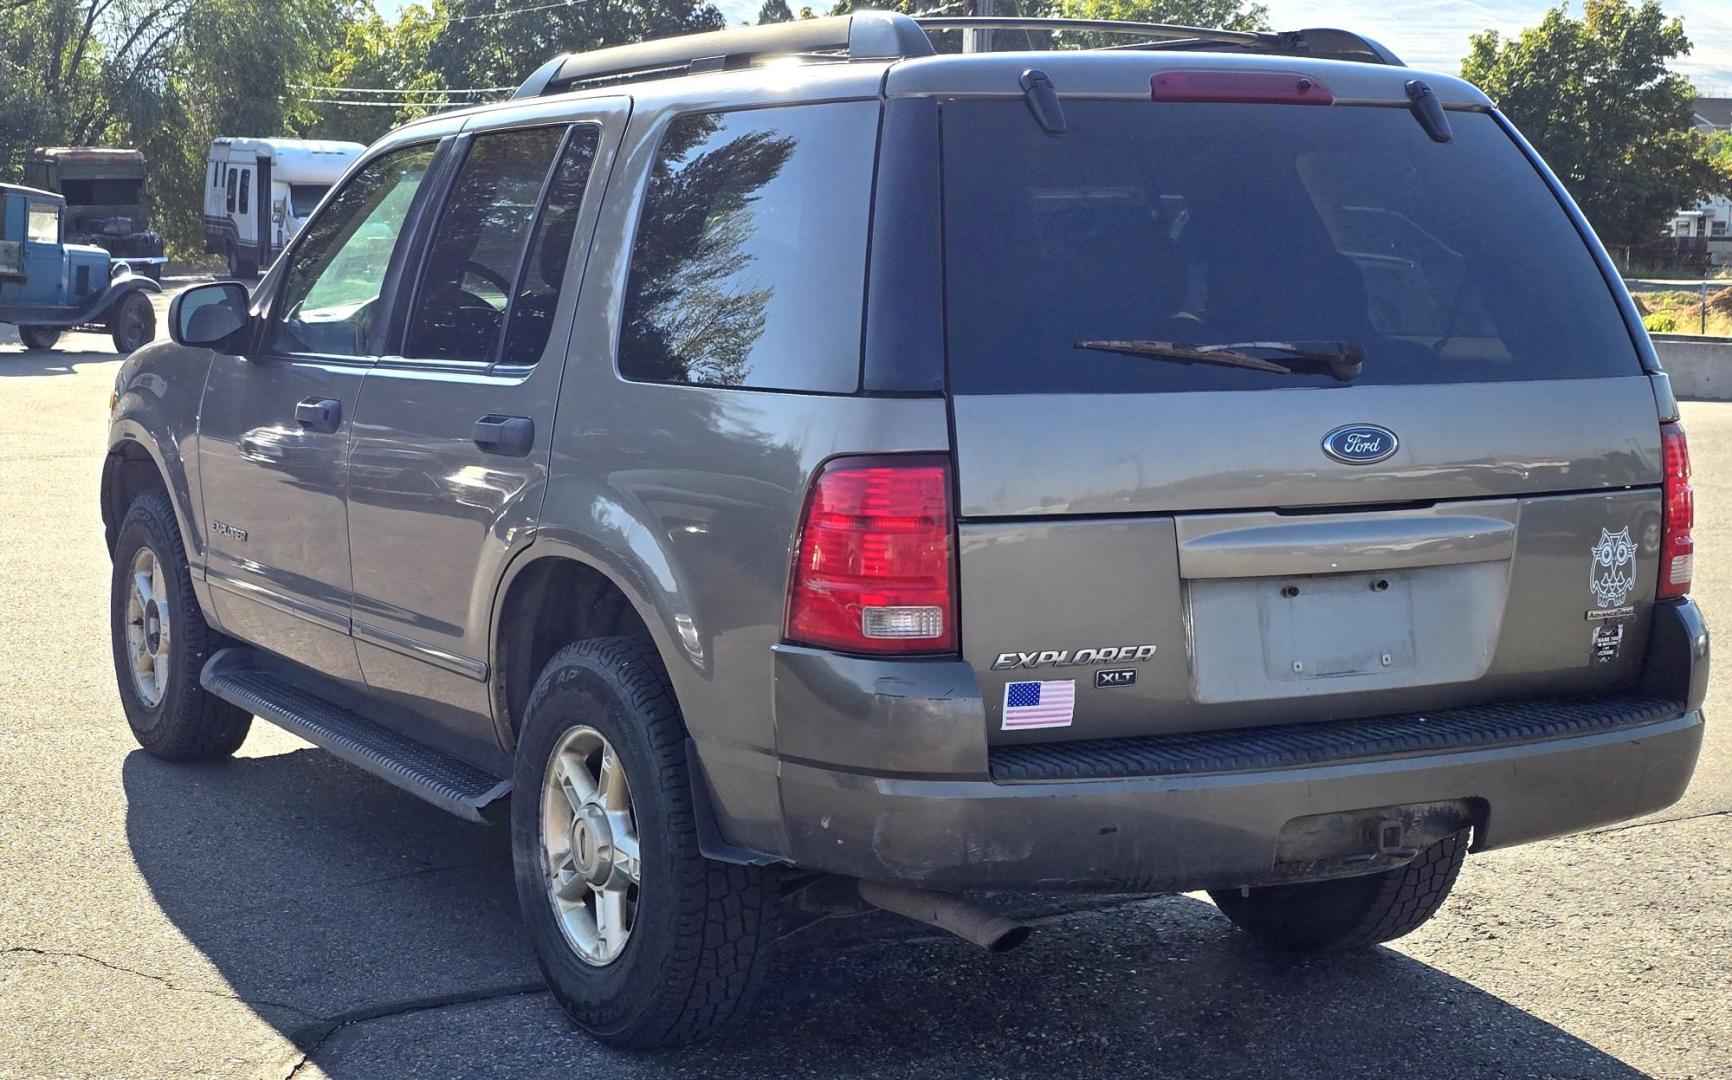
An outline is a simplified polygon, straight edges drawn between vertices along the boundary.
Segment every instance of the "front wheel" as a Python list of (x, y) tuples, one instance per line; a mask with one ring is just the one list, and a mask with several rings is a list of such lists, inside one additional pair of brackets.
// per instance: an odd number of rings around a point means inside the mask
[(21, 340), (27, 349), (35, 351), (47, 351), (52, 349), (57, 342), (62, 332), (58, 327), (33, 326), (22, 326), (17, 329)]
[(1366, 948), (1404, 936), (1432, 918), (1453, 888), (1466, 855), (1471, 833), (1465, 829), (1425, 849), (1407, 865), (1376, 874), (1321, 882), (1209, 892), (1212, 900), (1237, 927), (1263, 943), (1297, 951), (1339, 951)]
[(109, 319), (109, 326), (113, 342), (117, 351), (122, 354), (128, 354), (152, 341), (155, 337), (156, 325), (155, 309), (148, 295), (137, 289), (126, 294), (112, 310)]
[(204, 691), (198, 680), (203, 665), (222, 640), (206, 623), (193, 592), (179, 528), (166, 492), (155, 487), (138, 495), (122, 522), (115, 547), (111, 594), (112, 647), (121, 701), (130, 727), (139, 745), (152, 755), (171, 761), (211, 760), (226, 757), (238, 749), (248, 733), (252, 716)]
[(769, 870), (709, 861), (699, 852), (684, 728), (661, 662), (647, 638), (603, 638), (574, 643), (552, 657), (531, 694), (516, 756), (511, 817), (516, 886), (529, 936), (550, 989), (575, 1022), (605, 1043), (633, 1048), (690, 1043), (714, 1034), (747, 1002), (759, 983), (775, 929), (777, 896)]

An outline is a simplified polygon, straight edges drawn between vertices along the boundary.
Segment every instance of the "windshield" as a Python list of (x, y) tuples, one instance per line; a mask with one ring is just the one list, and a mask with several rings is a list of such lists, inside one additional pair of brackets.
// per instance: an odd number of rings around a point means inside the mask
[(329, 185), (319, 184), (290, 184), (290, 193), (291, 215), (298, 219), (306, 219), (316, 207), (319, 201), (329, 189)]
[(1066, 101), (1067, 135), (1045, 135), (1021, 101), (953, 101), (943, 112), (946, 289), (951, 386), (959, 393), (1198, 391), (1342, 385), (1323, 364), (1277, 373), (1224, 364), (1164, 363), (1079, 342), (1155, 342), (1202, 348), (1256, 342), (1348, 343), (1365, 351), (1358, 385), (1580, 378), (1638, 374), (1639, 360), (1606, 281), (1567, 215), (1520, 151), (1489, 115), (1453, 113), (1454, 142), (1435, 144), (1406, 109)]

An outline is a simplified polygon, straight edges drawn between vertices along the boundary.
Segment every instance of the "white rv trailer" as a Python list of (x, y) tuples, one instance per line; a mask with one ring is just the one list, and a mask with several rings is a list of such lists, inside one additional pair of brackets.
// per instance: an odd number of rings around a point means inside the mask
[(205, 252), (225, 255), (232, 277), (253, 277), (280, 253), (332, 185), (365, 148), (361, 143), (294, 139), (222, 137), (212, 141), (205, 169)]

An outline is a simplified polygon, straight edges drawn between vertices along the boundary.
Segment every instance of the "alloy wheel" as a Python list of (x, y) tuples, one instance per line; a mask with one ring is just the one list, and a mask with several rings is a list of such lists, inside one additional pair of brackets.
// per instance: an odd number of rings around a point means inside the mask
[(641, 867), (636, 819), (624, 765), (606, 737), (591, 727), (578, 725), (563, 734), (549, 761), (542, 790), (542, 842), (543, 868), (549, 899), (567, 943), (584, 962), (597, 967), (612, 963), (622, 953), (630, 937), (639, 902)]
[(126, 646), (134, 688), (144, 706), (154, 708), (162, 701), (170, 669), (172, 631), (163, 563), (149, 546), (141, 546), (133, 556), (126, 619)]

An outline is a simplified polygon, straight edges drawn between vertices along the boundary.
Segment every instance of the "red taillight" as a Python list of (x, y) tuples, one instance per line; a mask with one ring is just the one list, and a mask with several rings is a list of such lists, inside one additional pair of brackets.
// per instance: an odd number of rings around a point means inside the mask
[(938, 456), (839, 458), (824, 466), (813, 484), (796, 541), (785, 633), (789, 641), (856, 652), (903, 653), (955, 651), (957, 639), (948, 461)]
[(1154, 101), (1266, 104), (1330, 105), (1335, 100), (1330, 90), (1319, 81), (1309, 76), (1293, 73), (1246, 72), (1212, 70), (1164, 71), (1151, 78), (1151, 96)]
[(1662, 423), (1662, 440), (1665, 470), (1663, 531), (1657, 597), (1662, 598), (1685, 596), (1689, 591), (1693, 573), (1693, 544), (1692, 533), (1694, 514), (1690, 464), (1686, 435), (1680, 423)]

